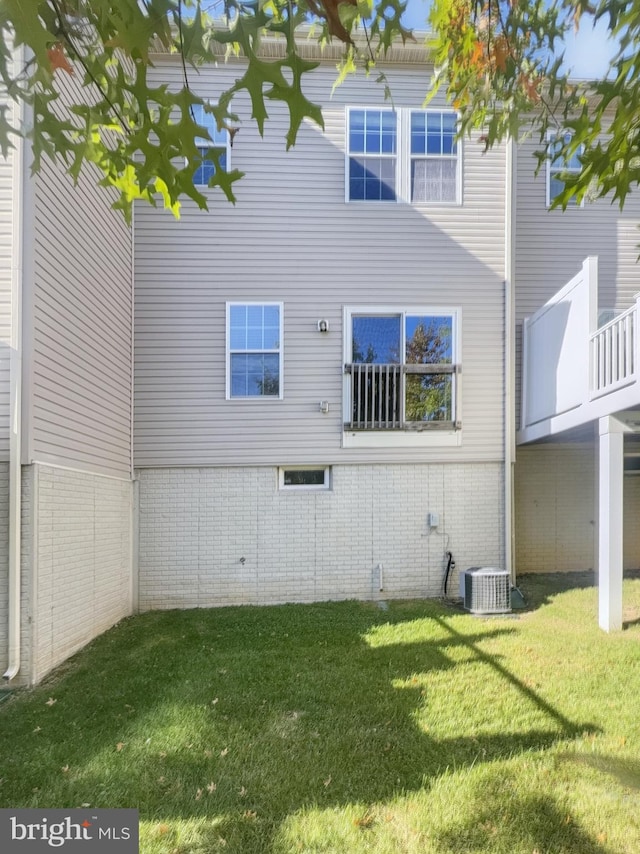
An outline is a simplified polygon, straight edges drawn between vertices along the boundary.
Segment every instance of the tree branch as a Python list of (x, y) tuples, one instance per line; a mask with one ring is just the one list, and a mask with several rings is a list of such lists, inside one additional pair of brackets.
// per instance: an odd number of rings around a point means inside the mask
[(91, 81), (96, 87), (126, 134), (131, 136), (131, 130), (118, 109), (109, 96), (102, 85), (86, 62), (80, 51), (71, 39), (71, 35), (66, 28), (64, 21), (64, 17), (57, 0), (50, 0), (58, 18), (59, 28), (59, 33), (71, 51), (75, 59), (80, 62), (87, 75)]

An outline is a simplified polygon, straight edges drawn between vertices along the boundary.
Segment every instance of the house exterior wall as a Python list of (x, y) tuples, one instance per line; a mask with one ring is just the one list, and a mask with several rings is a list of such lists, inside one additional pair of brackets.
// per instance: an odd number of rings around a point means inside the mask
[(52, 669), (132, 611), (131, 545), (132, 541), (132, 491), (129, 481), (42, 465), (34, 465), (23, 468), (23, 583), (24, 593), (22, 663), (20, 678), (32, 684), (38, 682)]
[[(11, 149), (7, 158), (0, 157), (0, 668), (5, 664), (8, 626), (8, 513), (9, 491), (9, 410), (12, 282), (14, 272), (16, 239), (13, 218), (16, 175), (15, 162), (15, 149)], [(4, 94), (0, 94), (0, 106), (8, 105), (8, 99)]]
[[(532, 315), (580, 271), (584, 259), (591, 255), (598, 258), (598, 309), (622, 310), (631, 306), (640, 288), (640, 269), (637, 264), (640, 214), (640, 196), (634, 192), (627, 198), (623, 212), (607, 198), (564, 210), (548, 210), (546, 206), (547, 175), (544, 167), (535, 175), (534, 150), (539, 147), (533, 139), (518, 148), (516, 168), (515, 264), (516, 364), (515, 424), (521, 427), (522, 379), (522, 326), (524, 318)], [(577, 570), (594, 568), (597, 562), (597, 464), (593, 443), (563, 444), (560, 437), (560, 445), (518, 446), (515, 473), (515, 566), (517, 572)], [(638, 511), (638, 480), (632, 476), (625, 476), (624, 568), (637, 568), (640, 563), (640, 545), (636, 532)], [(557, 331), (548, 344), (567, 348), (567, 335)]]
[[(139, 603), (141, 610), (239, 604), (266, 604), (354, 598), (377, 599), (442, 595), (447, 550), (451, 550), (459, 570), (476, 565), (504, 565), (503, 465), (496, 463), (396, 464), (334, 465), (330, 491), (279, 491), (276, 468), (265, 466), (146, 469), (139, 473)], [(429, 530), (426, 518), (427, 512), (439, 512), (439, 527)], [(451, 578), (447, 592), (457, 596), (458, 575)]]
[[(22, 507), (23, 564), (22, 667), (16, 681), (35, 682), (101, 632), (132, 611), (132, 456), (131, 447), (132, 375), (132, 234), (120, 213), (110, 209), (116, 195), (96, 185), (97, 175), (89, 169), (76, 186), (58, 165), (43, 159), (41, 169), (31, 183), (29, 220), (25, 225), (25, 273), (23, 287), (23, 322), (22, 457), (25, 488)], [(62, 102), (77, 94), (82, 75), (59, 75)]]
[[(10, 381), (9, 350), (11, 342), (11, 301), (13, 268), (15, 261), (15, 228), (13, 220), (15, 194), (18, 189), (15, 185), (16, 181), (15, 166), (16, 149), (10, 149), (7, 158), (0, 157), (0, 462), (6, 462), (9, 458), (9, 387)], [(10, 105), (10, 101), (5, 94), (0, 94), (0, 106), (7, 108), (10, 114), (18, 109)]]
[[(136, 332), (135, 459), (137, 467), (302, 463), (437, 462), (499, 461), (503, 459), (504, 262), (505, 152), (501, 148), (484, 155), (476, 140), (463, 143), (463, 203), (459, 206), (345, 202), (345, 107), (384, 104), (383, 89), (372, 80), (360, 77), (348, 80), (330, 96), (336, 68), (324, 66), (308, 77), (308, 97), (324, 106), (325, 131), (304, 123), (295, 149), (285, 152), (286, 112), (272, 105), (263, 140), (249, 120), (250, 106), (246, 100), (233, 105), (243, 120), (231, 153), (231, 166), (247, 173), (237, 185), (237, 205), (229, 205), (218, 191), (211, 191), (209, 214), (185, 203), (178, 223), (161, 210), (138, 206), (135, 221)], [(396, 447), (369, 449), (341, 447), (344, 348), (343, 307), (404, 306), (460, 307), (463, 375), (461, 447)], [(225, 301), (282, 301), (284, 305), (284, 398), (280, 400), (225, 400)], [(421, 107), (429, 80), (424, 68), (386, 68), (396, 107)], [(200, 68), (196, 91), (212, 100), (239, 75), (237, 64)], [(180, 86), (183, 73), (178, 63), (163, 59), (154, 72), (159, 78)], [(330, 332), (321, 336), (315, 327), (319, 318), (328, 319)], [(327, 416), (318, 411), (321, 399), (330, 402)]]
[[(35, 181), (33, 253), (34, 262), (33, 281), (25, 296), (25, 342), (27, 346), (24, 398), (27, 431), (24, 440), (24, 462), (47, 462), (122, 477), (130, 477), (131, 465), (132, 236), (121, 214), (109, 208), (116, 196), (96, 184), (97, 175), (91, 169), (81, 176), (77, 186), (59, 167), (45, 159)], [(70, 95), (82, 82), (67, 75), (60, 75), (61, 84)]]
[[(140, 478), (139, 599), (142, 609), (232, 604), (441, 594), (447, 540), (460, 569), (479, 564), (504, 565), (503, 488), (505, 149), (483, 154), (477, 140), (462, 146), (462, 204), (426, 205), (345, 201), (346, 108), (385, 105), (383, 89), (371, 79), (354, 76), (332, 93), (336, 66), (324, 65), (307, 78), (307, 97), (323, 106), (325, 130), (303, 123), (295, 148), (285, 152), (286, 110), (270, 106), (263, 140), (251, 122), (248, 99), (233, 101), (242, 124), (231, 151), (231, 166), (247, 174), (236, 186), (237, 205), (229, 205), (218, 191), (209, 192), (209, 214), (185, 203), (178, 223), (159, 210), (140, 205), (135, 212), (135, 464)], [(398, 432), (382, 447), (352, 447), (343, 437), (343, 365), (352, 359), (345, 352), (344, 309), (365, 307), (459, 309), (461, 316), (461, 444), (444, 446), (427, 431), (410, 448)], [(283, 303), (283, 399), (226, 400), (226, 301)], [(421, 109), (428, 84), (425, 67), (386, 67), (395, 107)], [(331, 465), (331, 489), (324, 492), (282, 491), (277, 486), (278, 465)], [(212, 101), (239, 76), (239, 64), (201, 67), (195, 91)], [(156, 77), (177, 87), (183, 84), (180, 64), (165, 58), (157, 62)], [(441, 513), (441, 527), (429, 533), (425, 518), (428, 511)], [(329, 333), (316, 330), (319, 318), (328, 320)], [(329, 413), (320, 412), (319, 401), (329, 401)], [(378, 591), (381, 564), (385, 590)]]

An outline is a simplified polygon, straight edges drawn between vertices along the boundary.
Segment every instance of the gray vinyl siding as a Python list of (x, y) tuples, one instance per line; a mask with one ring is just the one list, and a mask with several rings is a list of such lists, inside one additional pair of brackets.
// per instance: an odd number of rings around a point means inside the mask
[(530, 315), (577, 273), (585, 257), (596, 254), (599, 258), (600, 308), (627, 308), (640, 288), (640, 271), (637, 264), (640, 214), (640, 195), (636, 193), (628, 197), (623, 211), (608, 199), (586, 202), (582, 208), (568, 208), (564, 210), (548, 210), (546, 206), (546, 171), (542, 168), (538, 175), (534, 175), (536, 162), (532, 155), (538, 146), (532, 140), (520, 146), (517, 159), (516, 268), (518, 320)]
[[(29, 429), (26, 461), (48, 462), (105, 474), (128, 477), (131, 469), (131, 389), (132, 257), (131, 234), (121, 214), (109, 209), (115, 194), (97, 186), (94, 172), (83, 174), (77, 186), (54, 164), (45, 159), (35, 184), (34, 219), (34, 282), (27, 300), (26, 322), (31, 349), (27, 363), (30, 367), (27, 383)], [(77, 83), (60, 75), (63, 85), (74, 87)]]
[[(14, 153), (12, 149), (7, 158), (0, 157), (0, 462), (6, 462), (9, 458), (9, 399), (10, 377), (11, 305), (12, 269), (14, 245), (13, 210), (14, 192), (18, 190), (14, 186)], [(0, 96), (0, 104), (6, 104), (8, 99), (4, 96)]]
[[(463, 204), (422, 207), (390, 203), (345, 203), (345, 106), (384, 105), (382, 87), (363, 77), (351, 79), (330, 96), (336, 68), (323, 66), (306, 81), (309, 98), (324, 105), (325, 133), (311, 123), (304, 123), (295, 149), (285, 152), (286, 113), (272, 105), (263, 140), (250, 121), (246, 99), (234, 105), (243, 120), (231, 153), (231, 165), (247, 174), (236, 186), (237, 205), (229, 205), (218, 191), (211, 191), (209, 214), (185, 203), (179, 222), (163, 211), (139, 205), (135, 219), (136, 326), (135, 466), (166, 466), (438, 460), (501, 460), (503, 453), (504, 150), (484, 154), (477, 140), (463, 143)], [(432, 448), (342, 449), (343, 306), (456, 307), (462, 310), (463, 436), (462, 447)], [(284, 302), (284, 400), (225, 400), (225, 302), (243, 300)], [(396, 106), (421, 108), (429, 78), (428, 69), (390, 67), (387, 71)], [(212, 99), (238, 76), (237, 65), (202, 68), (194, 83), (199, 94)], [(155, 69), (157, 77), (180, 86), (182, 68), (168, 60)], [(321, 336), (315, 327), (319, 318), (328, 319), (331, 332)], [(330, 414), (319, 413), (319, 401), (330, 401)]]
[(519, 147), (517, 158), (516, 181), (516, 310), (518, 353), (518, 405), (520, 401), (520, 350), (523, 318), (531, 315), (576, 274), (587, 256), (597, 255), (599, 263), (599, 309), (626, 309), (632, 304), (634, 295), (640, 291), (640, 268), (637, 263), (640, 239), (640, 194), (636, 193), (628, 197), (623, 211), (608, 199), (586, 202), (582, 208), (569, 208), (565, 211), (546, 209), (546, 171), (543, 167), (536, 177), (533, 153), (538, 147), (533, 140)]

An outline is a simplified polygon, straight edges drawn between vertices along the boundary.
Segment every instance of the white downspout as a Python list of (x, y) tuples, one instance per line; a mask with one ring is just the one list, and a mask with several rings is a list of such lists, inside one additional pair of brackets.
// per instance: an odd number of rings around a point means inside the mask
[(517, 189), (516, 168), (517, 153), (514, 139), (509, 137), (507, 141), (506, 154), (505, 199), (505, 337), (505, 355), (504, 453), (505, 562), (505, 567), (510, 575), (512, 585), (516, 585), (514, 551), (514, 478), (515, 456), (515, 309), (515, 223), (516, 215), (515, 202)]
[[(22, 297), (24, 254), (24, 204), (26, 173), (25, 141), (17, 136), (13, 153), (12, 176), (13, 202), (12, 209), (11, 326), (10, 353), (10, 413), (9, 436), (9, 567), (8, 600), (8, 666), (2, 678), (8, 682), (14, 679), (20, 669), (21, 644), (21, 435), (22, 359)], [(25, 118), (25, 107), (22, 101), (14, 103), (14, 118), (18, 128), (23, 129)], [(15, 50), (14, 62), (24, 65), (24, 47)]]

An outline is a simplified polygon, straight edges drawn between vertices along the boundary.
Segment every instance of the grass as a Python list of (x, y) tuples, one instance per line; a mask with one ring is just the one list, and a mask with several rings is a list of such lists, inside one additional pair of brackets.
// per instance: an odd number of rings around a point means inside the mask
[(60, 669), (37, 690), (18, 692), (0, 706), (0, 807), (138, 807), (141, 819), (141, 851), (147, 854), (342, 852), (349, 854), (441, 853), (524, 854), (604, 854), (640, 852), (640, 580), (624, 582), (629, 627), (613, 637), (597, 630), (595, 588), (561, 591), (533, 577), (522, 589), (538, 608), (508, 618), (480, 620), (435, 602), (393, 602), (385, 612), (370, 602), (150, 613), (125, 620)]

